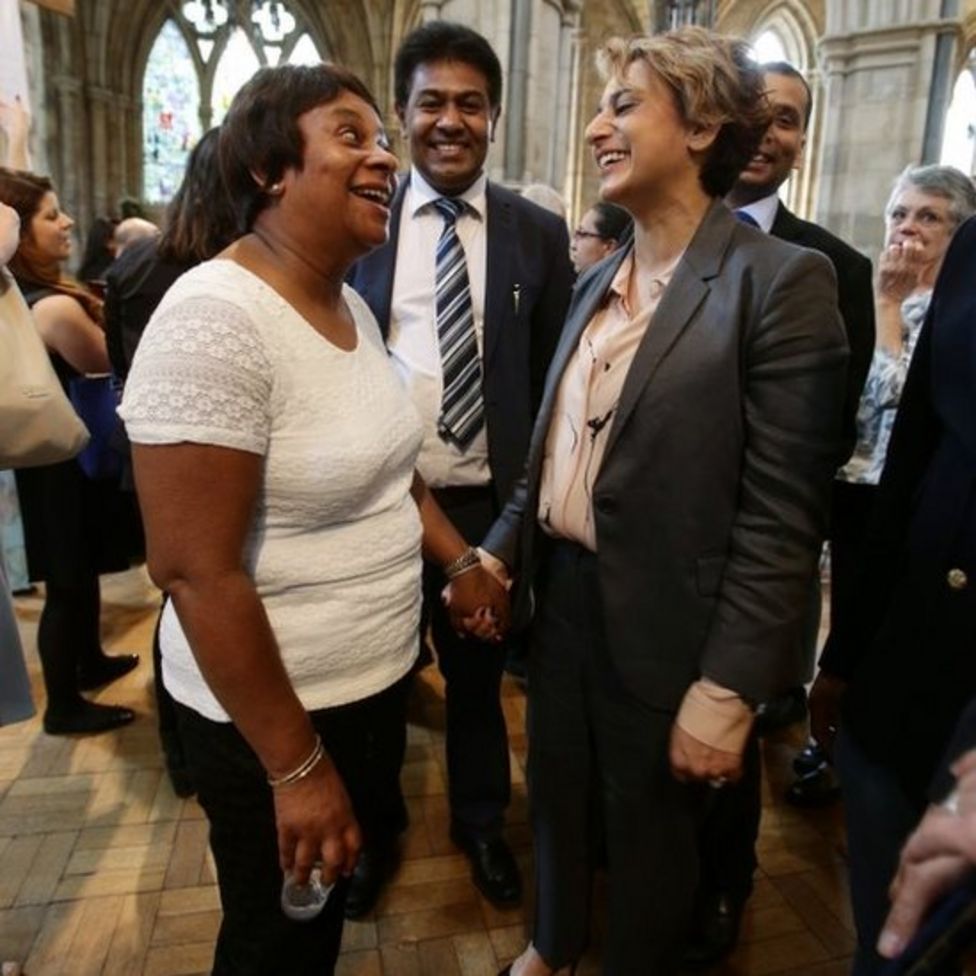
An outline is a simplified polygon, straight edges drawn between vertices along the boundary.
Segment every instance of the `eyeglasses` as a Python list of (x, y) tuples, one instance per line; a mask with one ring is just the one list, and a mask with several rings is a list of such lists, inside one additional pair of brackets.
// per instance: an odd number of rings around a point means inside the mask
[(589, 231), (579, 227), (578, 227), (573, 230), (572, 235), (574, 239), (588, 238), (599, 239), (603, 240), (605, 236), (598, 233)]

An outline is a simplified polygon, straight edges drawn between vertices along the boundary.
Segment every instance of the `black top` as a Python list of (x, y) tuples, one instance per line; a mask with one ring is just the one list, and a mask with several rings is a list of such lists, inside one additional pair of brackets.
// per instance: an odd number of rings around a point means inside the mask
[(115, 261), (106, 274), (105, 320), (108, 351), (114, 373), (122, 380), (126, 379), (136, 349), (150, 318), (167, 290), (191, 265), (164, 261), (158, 254), (159, 238), (153, 237), (135, 242)]

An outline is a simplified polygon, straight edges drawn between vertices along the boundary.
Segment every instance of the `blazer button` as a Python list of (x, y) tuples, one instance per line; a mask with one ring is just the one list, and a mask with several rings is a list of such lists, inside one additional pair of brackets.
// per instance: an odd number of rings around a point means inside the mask
[(600, 496), (595, 500), (596, 507), (602, 514), (612, 514), (616, 512), (618, 508), (616, 499), (611, 496)]
[(968, 585), (968, 577), (965, 571), (959, 568), (951, 568), (948, 572), (946, 577), (949, 587), (954, 590), (964, 590)]

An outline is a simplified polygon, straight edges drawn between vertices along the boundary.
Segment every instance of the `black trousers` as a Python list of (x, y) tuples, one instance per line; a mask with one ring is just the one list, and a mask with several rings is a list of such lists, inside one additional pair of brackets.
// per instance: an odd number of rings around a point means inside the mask
[[(326, 976), (333, 973), (341, 939), (347, 881), (338, 882), (320, 916), (300, 923), (287, 918), (280, 909), (281, 872), (279, 863), (272, 793), (257, 757), (232, 723), (212, 722), (177, 701), (175, 705), (185, 758), (210, 825), (210, 844), (216, 863), (223, 913), (213, 964), (213, 976), (266, 976), (275, 972), (292, 976)], [(312, 721), (344, 782), (358, 819), (366, 832), (378, 816), (388, 822), (395, 814), (386, 806), (399, 796), (395, 787), (405, 748), (406, 681), (401, 681), (385, 691), (353, 704), (311, 712)]]
[(653, 976), (674, 971), (689, 926), (698, 870), (697, 831), (709, 788), (681, 786), (671, 775), (667, 754), (674, 714), (651, 708), (632, 694), (612, 664), (604, 628), (595, 555), (572, 543), (549, 543), (537, 584), (537, 605), (529, 664), (529, 791), (536, 860), (536, 911), (534, 944), (549, 965), (558, 968), (581, 957), (589, 930), (590, 888), (596, 855), (594, 817), (603, 821), (608, 869), (608, 924), (603, 971), (614, 976)]
[[(493, 644), (459, 637), (452, 628), (440, 596), (446, 581), (440, 569), (430, 564), (424, 564), (424, 605), (421, 634), (430, 626), (439, 666), (446, 682), (446, 748), (450, 810), (454, 829), (471, 838), (489, 838), (501, 833), (510, 796), (510, 772), (507, 733), (500, 698), (500, 686), (507, 649), (505, 644)], [(491, 486), (468, 488), (432, 489), (436, 499), (463, 537), (474, 545), (482, 539), (495, 518), (497, 509)]]
[(754, 875), (757, 864), (755, 849), (761, 818), (761, 759), (759, 738), (754, 729), (746, 743), (743, 755), (743, 776), (739, 781), (720, 790), (710, 799), (707, 814), (700, 833), (700, 882), (699, 895), (703, 900), (717, 893), (722, 893), (743, 904), (752, 893)]

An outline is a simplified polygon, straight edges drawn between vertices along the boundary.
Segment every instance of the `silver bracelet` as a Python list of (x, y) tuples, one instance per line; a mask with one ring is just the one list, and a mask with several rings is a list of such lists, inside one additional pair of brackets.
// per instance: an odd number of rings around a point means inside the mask
[(295, 769), (278, 777), (268, 776), (268, 784), (273, 789), (291, 785), (307, 777), (315, 767), (324, 757), (325, 753), (321, 738), (316, 734), (315, 744), (311, 753)]
[(480, 565), (480, 558), (476, 549), (469, 547), (459, 556), (444, 567), (443, 572), (448, 580), (452, 580), (466, 572)]

